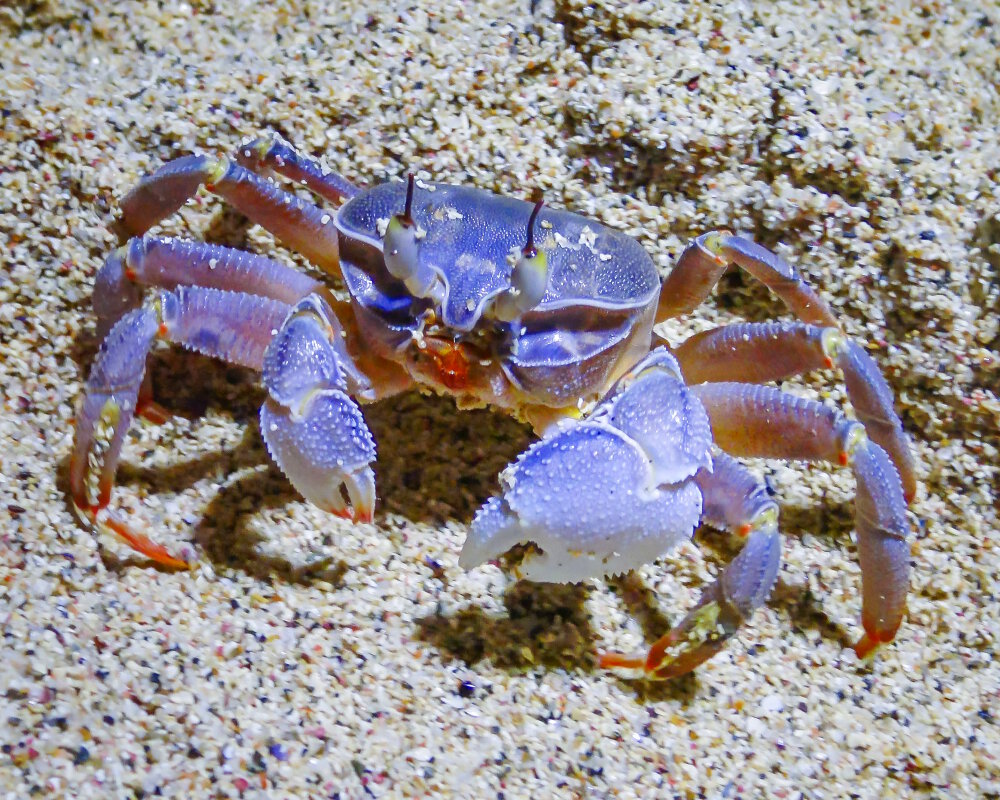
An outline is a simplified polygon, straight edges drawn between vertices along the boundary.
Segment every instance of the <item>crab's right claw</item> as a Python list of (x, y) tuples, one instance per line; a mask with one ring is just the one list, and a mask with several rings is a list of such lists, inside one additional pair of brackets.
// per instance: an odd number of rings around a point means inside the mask
[(307, 500), (323, 509), (358, 522), (371, 522), (375, 500), (374, 474), (370, 466), (375, 457), (375, 444), (360, 409), (347, 392), (369, 397), (372, 389), (364, 376), (357, 370), (343, 346), (339, 324), (332, 312), (314, 295), (296, 305), (268, 347), (264, 359), (264, 382), (270, 395), (261, 409), (261, 432), (271, 455), (297, 489)]

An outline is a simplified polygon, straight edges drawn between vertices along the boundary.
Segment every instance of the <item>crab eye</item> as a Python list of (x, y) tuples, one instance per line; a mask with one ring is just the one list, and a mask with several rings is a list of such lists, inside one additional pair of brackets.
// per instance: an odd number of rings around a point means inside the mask
[(414, 275), (418, 268), (418, 260), (417, 256), (418, 246), (416, 238), (417, 229), (411, 213), (414, 188), (413, 174), (409, 174), (405, 205), (402, 213), (394, 215), (390, 220), (384, 235), (384, 258), (387, 269), (395, 277), (404, 281)]
[(422, 267), (419, 260), (419, 229), (412, 215), (412, 208), (414, 189), (414, 176), (409, 174), (404, 210), (390, 219), (383, 238), (383, 256), (386, 267), (393, 276), (404, 283), (414, 297), (436, 297), (436, 277), (433, 271), (426, 265)]
[(545, 294), (548, 278), (547, 259), (545, 253), (535, 247), (533, 235), (534, 224), (544, 201), (538, 200), (529, 218), (527, 229), (527, 240), (512, 270), (509, 290), (498, 297), (494, 309), (494, 316), (502, 321), (510, 322), (537, 305)]

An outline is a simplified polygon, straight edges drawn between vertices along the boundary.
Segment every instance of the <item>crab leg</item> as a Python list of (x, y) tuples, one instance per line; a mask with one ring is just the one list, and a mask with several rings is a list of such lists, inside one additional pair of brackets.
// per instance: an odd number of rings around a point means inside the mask
[[(161, 290), (153, 304), (128, 313), (113, 326), (99, 353), (77, 412), (77, 436), (69, 470), (73, 504), (84, 519), (125, 539), (133, 547), (166, 566), (184, 565), (112, 514), (100, 521), (97, 514), (108, 505), (124, 435), (135, 412), (147, 355), (156, 337), (221, 359), (261, 371), (269, 396), (261, 410), (261, 430), (270, 453), (300, 492), (314, 504), (338, 514), (370, 521), (375, 498), (374, 476), (369, 465), (375, 454), (373, 441), (359, 409), (350, 394), (366, 400), (375, 399), (372, 385), (348, 355), (337, 316), (318, 294), (311, 294), (293, 307), (274, 299), (201, 287), (181, 287), (171, 292)], [(95, 502), (89, 497), (91, 455), (102, 461)], [(101, 457), (95, 446), (98, 427), (111, 427), (111, 441)]]
[(244, 167), (262, 176), (275, 173), (305, 187), (324, 199), (338, 205), (358, 193), (359, 189), (337, 173), (325, 169), (320, 163), (301, 154), (281, 137), (275, 135), (270, 137), (260, 137), (238, 148), (235, 158)]
[(122, 215), (121, 225), (130, 235), (140, 235), (163, 219), (176, 211), (204, 185), (207, 190), (223, 198), (253, 221), (269, 231), (285, 244), (327, 272), (336, 272), (339, 267), (337, 234), (331, 213), (280, 188), (237, 163), (226, 158), (216, 159), (201, 155), (190, 155), (169, 162), (144, 178), (121, 202)]
[(782, 300), (800, 321), (827, 326), (839, 327), (836, 319), (826, 302), (811, 288), (794, 268), (774, 253), (750, 240), (724, 232), (711, 232), (699, 236), (687, 246), (674, 269), (662, 285), (656, 318), (658, 322), (668, 318), (690, 312), (703, 302), (730, 264), (737, 264), (760, 281)]
[(141, 287), (172, 289), (182, 285), (191, 285), (253, 294), (291, 304), (321, 287), (320, 283), (297, 270), (262, 256), (237, 249), (197, 242), (143, 236), (133, 238), (110, 255), (96, 276), (93, 303), (98, 322), (97, 333), (101, 339), (125, 312), (141, 306)]
[[(98, 520), (98, 513), (109, 504), (116, 469), (125, 435), (135, 413), (149, 350), (158, 337), (234, 363), (261, 370), (265, 349), (274, 331), (288, 312), (290, 307), (276, 300), (238, 293), (196, 288), (181, 288), (174, 292), (161, 292), (155, 302), (145, 307), (128, 312), (113, 326), (102, 344), (86, 385), (86, 391), (77, 408), (75, 441), (70, 463), (70, 485), (73, 504), (80, 516), (100, 529), (114, 532), (143, 554), (164, 565), (181, 567), (185, 564), (110, 513), (105, 520)], [(90, 497), (91, 456), (100, 463), (96, 497)], [(111, 428), (110, 441), (102, 453), (97, 452), (96, 441), (100, 428)]]
[(689, 672), (721, 650), (741, 626), (768, 597), (775, 582), (780, 564), (780, 536), (777, 529), (778, 507), (767, 495), (765, 487), (734, 459), (719, 453), (714, 459), (712, 471), (701, 469), (695, 477), (704, 500), (703, 522), (732, 532), (744, 541), (741, 551), (723, 570), (716, 581), (705, 589), (696, 606), (669, 632), (654, 643), (648, 651), (629, 656), (613, 653), (601, 654), (599, 661), (601, 667), (641, 670), (646, 678), (669, 679)]
[(912, 502), (916, 489), (914, 460), (900, 420), (895, 412), (892, 392), (874, 361), (857, 343), (846, 337), (836, 328), (793, 322), (741, 323), (713, 329), (691, 337), (676, 349), (675, 355), (689, 384), (724, 381), (763, 383), (778, 380), (836, 364), (842, 370), (850, 399), (856, 413), (872, 440), (887, 451), (900, 474), (907, 503)]
[(899, 475), (885, 451), (867, 437), (863, 426), (818, 403), (782, 393), (775, 388), (738, 383), (709, 383), (691, 387), (692, 393), (699, 398), (710, 418), (715, 443), (729, 453), (742, 456), (820, 460), (852, 466), (857, 481), (856, 523), (863, 588), (862, 621), (865, 634), (854, 647), (862, 658), (893, 639), (903, 617), (909, 578), (909, 547), (907, 540), (906, 504)]

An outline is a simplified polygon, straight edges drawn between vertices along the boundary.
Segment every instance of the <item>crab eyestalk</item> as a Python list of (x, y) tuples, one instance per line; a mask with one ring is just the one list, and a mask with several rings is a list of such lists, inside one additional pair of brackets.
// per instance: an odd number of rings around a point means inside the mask
[(546, 254), (534, 245), (533, 231), (535, 222), (543, 203), (540, 199), (535, 205), (527, 224), (527, 240), (511, 273), (511, 286), (507, 291), (497, 297), (493, 310), (493, 317), (504, 322), (511, 322), (539, 304), (546, 291), (548, 279), (548, 268)]
[(415, 297), (432, 299), (436, 302), (440, 300), (441, 291), (439, 279), (433, 270), (425, 264), (421, 264), (419, 258), (419, 241), (422, 235), (412, 215), (412, 208), (415, 178), (410, 174), (408, 180), (404, 210), (391, 218), (384, 234), (383, 253), (386, 267), (393, 276), (404, 283), (408, 291)]

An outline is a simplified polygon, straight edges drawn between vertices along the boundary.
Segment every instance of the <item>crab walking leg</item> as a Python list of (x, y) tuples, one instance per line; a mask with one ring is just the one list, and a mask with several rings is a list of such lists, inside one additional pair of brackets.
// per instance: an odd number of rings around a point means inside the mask
[(703, 496), (703, 522), (734, 533), (744, 541), (741, 551), (723, 570), (716, 581), (705, 589), (696, 606), (670, 631), (654, 643), (647, 652), (629, 656), (613, 653), (603, 653), (598, 661), (603, 668), (623, 668), (641, 670), (647, 678), (670, 679), (689, 672), (720, 651), (758, 607), (765, 602), (775, 583), (780, 563), (780, 536), (777, 529), (778, 507), (767, 495), (765, 487), (734, 459), (719, 453), (714, 459), (712, 471), (701, 469), (695, 477)]
[[(97, 515), (110, 501), (115, 472), (126, 433), (135, 413), (149, 351), (158, 337), (231, 362), (260, 370), (268, 342), (290, 308), (279, 301), (241, 293), (185, 287), (173, 292), (163, 292), (148, 306), (128, 312), (111, 329), (102, 345), (87, 381), (85, 395), (77, 406), (75, 443), (70, 462), (70, 486), (73, 505), (82, 518), (98, 527), (116, 533), (135, 549), (163, 565), (182, 566), (185, 564), (110, 513), (100, 522)], [(100, 462), (96, 498), (90, 498), (91, 456)], [(96, 451), (98, 429), (111, 428), (110, 441), (102, 454)]]
[(191, 155), (169, 162), (141, 181), (121, 202), (121, 225), (130, 235), (140, 235), (163, 219), (176, 211), (204, 185), (207, 190), (220, 196), (257, 224), (268, 230), (287, 246), (300, 253), (323, 270), (334, 273), (339, 269), (338, 237), (331, 213), (288, 192), (227, 158), (216, 159), (201, 155)]
[(773, 388), (739, 383), (709, 383), (691, 387), (692, 393), (699, 398), (709, 416), (715, 442), (729, 453), (740, 456), (820, 460), (852, 466), (857, 482), (856, 521), (859, 556), (862, 573), (862, 622), (865, 634), (854, 647), (861, 658), (893, 639), (904, 615), (909, 579), (909, 546), (906, 540), (908, 527), (903, 489), (897, 470), (884, 450), (868, 438), (863, 426), (818, 403), (794, 397)]
[(724, 232), (711, 232), (699, 236), (687, 246), (674, 269), (663, 283), (656, 317), (658, 321), (690, 312), (704, 301), (729, 265), (735, 263), (766, 286), (785, 303), (799, 320), (824, 326), (839, 327), (836, 319), (826, 302), (810, 287), (794, 268), (774, 253), (747, 239)]
[(320, 282), (293, 268), (259, 255), (237, 249), (199, 242), (144, 236), (132, 238), (109, 256), (96, 276), (93, 297), (98, 336), (102, 339), (120, 317), (141, 304), (143, 286), (170, 289), (185, 285), (247, 293), (271, 298), (291, 305), (322, 286)]
[(278, 135), (267, 137), (260, 137), (238, 148), (235, 157), (238, 163), (257, 174), (264, 176), (274, 173), (303, 186), (324, 199), (337, 205), (357, 194), (360, 190), (340, 175), (325, 169), (320, 163), (301, 154), (290, 144)]
[[(192, 285), (257, 294), (291, 304), (322, 286), (319, 282), (292, 268), (258, 255), (235, 249), (203, 243), (145, 236), (132, 238), (125, 246), (116, 249), (106, 260), (96, 277), (92, 300), (97, 320), (97, 335), (102, 341), (115, 323), (126, 313), (141, 306), (144, 286), (172, 289), (180, 285)], [(140, 389), (136, 414), (160, 424), (169, 418), (169, 413), (153, 401), (151, 383), (147, 374)]]
[(887, 451), (900, 474), (907, 503), (911, 502), (916, 492), (916, 482), (914, 460), (900, 420), (894, 409), (893, 394), (875, 362), (857, 343), (843, 335), (839, 329), (796, 322), (775, 322), (771, 323), (741, 323), (713, 329), (691, 337), (674, 350), (688, 384), (725, 381), (760, 383), (780, 380), (812, 370), (837, 366), (841, 369), (854, 410), (872, 440)]

